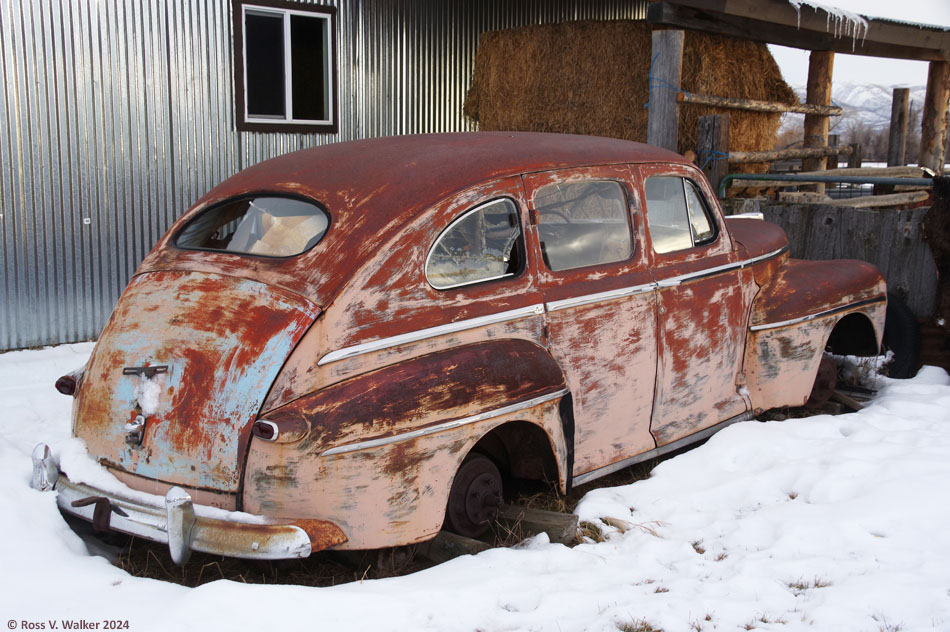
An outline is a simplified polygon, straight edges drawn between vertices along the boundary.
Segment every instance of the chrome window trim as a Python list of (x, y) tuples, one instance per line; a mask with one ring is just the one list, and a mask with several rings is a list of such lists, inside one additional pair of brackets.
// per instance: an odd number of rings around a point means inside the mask
[(855, 302), (842, 306), (796, 318), (783, 321), (752, 326), (750, 331), (759, 331), (784, 327), (809, 321), (843, 312), (851, 309), (855, 309), (863, 306), (887, 301), (883, 294), (882, 296)]
[(381, 438), (375, 439), (334, 447), (322, 452), (320, 456), (329, 456), (348, 453), (387, 445), (402, 442), (429, 435), (526, 409), (560, 398), (568, 393), (568, 389), (561, 389), (554, 392), (522, 402), (429, 427)]
[[(517, 276), (517, 273), (507, 273), (490, 277), (443, 286), (437, 286), (430, 281), (428, 271), (430, 260), (437, 245), (455, 226), (466, 219), (471, 215), (482, 210), (488, 206), (502, 202), (507, 202), (513, 205), (515, 214), (518, 218), (520, 234), (518, 238), (522, 240), (522, 250), (521, 255), (526, 259), (525, 231), (521, 221), (520, 208), (516, 201), (509, 196), (500, 196), (477, 205), (459, 216), (441, 231), (430, 247), (425, 259), (423, 271), (427, 283), (434, 289), (442, 291), (505, 278)], [(527, 266), (523, 263), (522, 270)]]
[(543, 313), (544, 309), (543, 303), (521, 308), (446, 324), (355, 345), (330, 352), (321, 357), (317, 364), (320, 366), (340, 360), (413, 342), (488, 325), (505, 322)]

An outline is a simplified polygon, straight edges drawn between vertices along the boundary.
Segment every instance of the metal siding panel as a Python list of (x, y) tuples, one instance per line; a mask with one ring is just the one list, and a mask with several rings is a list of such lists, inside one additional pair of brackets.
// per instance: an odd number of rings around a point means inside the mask
[(230, 1), (221, 0), (0, 0), (0, 158), (4, 167), (0, 175), (0, 350), (95, 338), (137, 265), (175, 218), (213, 185), (244, 167), (286, 152), (317, 145), (373, 136), (475, 130), (475, 125), (461, 114), (473, 69), (478, 37), (483, 31), (576, 19), (643, 19), (647, 7), (644, 0), (562, 1), (514, 1), (336, 0), (326, 3), (337, 8), (336, 39), (339, 134), (239, 133), (234, 122)]

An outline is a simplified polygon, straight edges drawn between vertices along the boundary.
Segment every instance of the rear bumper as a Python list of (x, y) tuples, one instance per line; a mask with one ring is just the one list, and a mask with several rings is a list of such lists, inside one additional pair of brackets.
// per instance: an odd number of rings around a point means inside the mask
[(97, 530), (109, 529), (168, 544), (171, 557), (178, 564), (184, 564), (193, 551), (250, 559), (278, 559), (307, 557), (311, 553), (345, 542), (347, 538), (340, 528), (333, 523), (317, 520), (277, 521), (229, 512), (194, 504), (189, 493), (175, 486), (163, 497), (149, 495), (134, 499), (69, 480), (66, 475), (61, 473), (47, 446), (39, 443), (34, 450), (32, 486), (41, 491), (56, 490), (58, 506), (64, 511), (90, 521)]

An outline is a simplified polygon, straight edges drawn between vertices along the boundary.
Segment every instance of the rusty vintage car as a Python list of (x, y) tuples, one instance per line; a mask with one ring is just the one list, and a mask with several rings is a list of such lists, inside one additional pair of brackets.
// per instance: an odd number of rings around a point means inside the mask
[(724, 217), (703, 172), (673, 152), (622, 140), (548, 134), (472, 133), (399, 137), (334, 144), (292, 153), (251, 167), (219, 184), (179, 219), (144, 260), (119, 301), (83, 372), (60, 379), (59, 389), (74, 396), (73, 433), (85, 441), (89, 455), (121, 481), (121, 489), (105, 489), (68, 477), (45, 444), (34, 451), (33, 486), (56, 491), (61, 509), (93, 521), (95, 525), (168, 543), (173, 560), (182, 564), (193, 550), (250, 558), (303, 557), (322, 549), (371, 549), (425, 541), (445, 527), (469, 536), (481, 532), (499, 504), (507, 477), (548, 479), (561, 491), (706, 437), (717, 430), (769, 408), (802, 404), (809, 396), (825, 351), (868, 355), (879, 351), (886, 304), (885, 284), (875, 266), (857, 261), (818, 262), (789, 259), (784, 231), (759, 219)]

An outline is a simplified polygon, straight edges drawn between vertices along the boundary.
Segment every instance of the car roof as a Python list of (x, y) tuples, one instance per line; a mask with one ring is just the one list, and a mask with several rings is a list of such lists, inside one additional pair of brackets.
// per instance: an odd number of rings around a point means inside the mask
[[(323, 306), (334, 296), (338, 286), (427, 209), (457, 193), (498, 178), (533, 172), (583, 166), (653, 162), (686, 164), (685, 159), (675, 153), (636, 142), (598, 137), (537, 133), (503, 132), (479, 132), (471, 133), (401, 136), (337, 143), (299, 151), (261, 162), (232, 176), (210, 191), (176, 222), (141, 264), (138, 273), (178, 269), (211, 272), (256, 279), (291, 290)], [(328, 235), (310, 250), (298, 256), (276, 259), (174, 248), (174, 238), (189, 221), (210, 206), (234, 197), (275, 192), (309, 198), (323, 204), (331, 215)]]
[(685, 159), (673, 152), (636, 142), (601, 137), (525, 132), (475, 132), (470, 133), (397, 136), (330, 144), (291, 153), (257, 164), (224, 181), (208, 195), (217, 200), (254, 191), (279, 191), (307, 195), (326, 205), (332, 216), (344, 207), (363, 207), (383, 222), (401, 216), (406, 221), (424, 208), (455, 192), (496, 178), (524, 173), (579, 166), (644, 162), (662, 162), (685, 163)]

